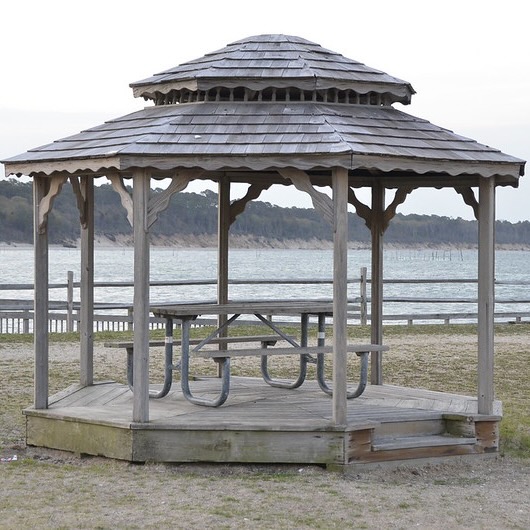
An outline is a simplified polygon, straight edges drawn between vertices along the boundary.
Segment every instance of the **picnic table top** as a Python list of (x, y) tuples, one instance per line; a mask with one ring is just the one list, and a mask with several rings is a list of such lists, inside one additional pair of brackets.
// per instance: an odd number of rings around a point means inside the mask
[(257, 301), (236, 301), (223, 304), (213, 303), (186, 303), (182, 304), (160, 305), (150, 309), (156, 316), (167, 317), (182, 317), (202, 315), (255, 314), (282, 314), (287, 315), (310, 314), (314, 315), (323, 314), (331, 317), (333, 313), (333, 302), (329, 300), (261, 300)]

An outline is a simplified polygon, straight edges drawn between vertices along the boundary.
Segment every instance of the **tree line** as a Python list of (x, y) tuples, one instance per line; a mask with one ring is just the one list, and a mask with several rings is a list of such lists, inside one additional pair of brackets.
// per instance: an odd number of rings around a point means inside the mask
[[(259, 201), (249, 203), (231, 227), (231, 234), (283, 242), (291, 240), (332, 240), (332, 229), (319, 213), (313, 209), (292, 207), (286, 208)], [(385, 234), (385, 242), (403, 245), (475, 245), (477, 241), (477, 222), (434, 215), (408, 215), (396, 214)], [(153, 235), (170, 237), (175, 235), (194, 236), (217, 234), (217, 194), (209, 189), (201, 193), (178, 193), (173, 196), (167, 209), (163, 212), (152, 228)], [(0, 241), (8, 243), (32, 243), (33, 237), (32, 183), (11, 179), (0, 181)], [(131, 235), (132, 231), (118, 195), (109, 183), (95, 187), (95, 233), (112, 239), (120, 235)], [(76, 241), (79, 236), (79, 214), (71, 186), (68, 182), (56, 199), (49, 217), (49, 241), (54, 244), (65, 244)], [(499, 244), (530, 246), (530, 221), (512, 223), (499, 220), (496, 224), (496, 239)], [(350, 242), (369, 243), (370, 234), (362, 219), (354, 213), (349, 213), (349, 238)], [(151, 194), (161, 193), (161, 189), (154, 189)]]

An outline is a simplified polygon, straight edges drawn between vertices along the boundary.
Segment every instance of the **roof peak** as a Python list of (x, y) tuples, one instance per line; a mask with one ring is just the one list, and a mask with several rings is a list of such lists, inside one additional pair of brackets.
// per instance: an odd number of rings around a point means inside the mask
[(301, 43), (310, 44), (315, 46), (322, 47), (321, 46), (313, 42), (301, 37), (292, 35), (284, 34), (265, 33), (246, 37), (233, 42), (227, 46), (248, 42), (278, 42), (285, 41), (283, 42)]
[(304, 91), (351, 91), (359, 95), (376, 94), (388, 104), (398, 101), (407, 104), (414, 91), (409, 83), (339, 54), (301, 37), (281, 34), (264, 34), (247, 37), (233, 42), (223, 48), (131, 84), (135, 96), (160, 101), (176, 91), (206, 92), (213, 89), (232, 89), (236, 88), (253, 91), (261, 91), (274, 88)]

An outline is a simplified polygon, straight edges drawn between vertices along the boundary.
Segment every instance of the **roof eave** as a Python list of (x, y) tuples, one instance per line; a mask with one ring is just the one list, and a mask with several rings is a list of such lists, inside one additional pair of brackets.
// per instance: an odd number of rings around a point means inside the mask
[(35, 176), (42, 175), (49, 176), (55, 173), (81, 174), (85, 173), (98, 174), (107, 174), (111, 171), (119, 171), (121, 168), (121, 156), (113, 156), (111, 157), (91, 157), (79, 159), (47, 159), (35, 161), (27, 160), (20, 160), (11, 162), (8, 160), (4, 161), (5, 176)]
[[(104, 175), (116, 171), (129, 174), (136, 168), (150, 168), (156, 173), (170, 174), (180, 168), (200, 168), (206, 171), (241, 170), (261, 171), (288, 167), (295, 167), (302, 170), (327, 169), (342, 167), (351, 170), (363, 169), (380, 172), (391, 176), (393, 172), (409, 174), (412, 180), (420, 182), (422, 176), (429, 174), (467, 179), (471, 182), (479, 178), (496, 178), (499, 184), (516, 187), (520, 176), (524, 175), (524, 161), (504, 162), (479, 162), (423, 159), (412, 157), (356, 155), (350, 152), (302, 155), (292, 157), (287, 161), (283, 155), (237, 156), (229, 155), (207, 156), (153, 156), (125, 154), (108, 157), (97, 157), (74, 159), (51, 159), (35, 161), (27, 160), (5, 161), (5, 174), (21, 176), (51, 175), (56, 173)], [(452, 178), (447, 183), (447, 187), (452, 187), (456, 184)], [(429, 176), (423, 184), (429, 186)]]
[[(516, 158), (512, 162), (460, 161), (441, 159), (424, 159), (415, 157), (360, 155), (353, 158), (355, 166), (390, 174), (393, 172), (408, 173), (416, 178), (430, 174), (447, 175), (451, 177), (468, 176), (480, 178), (496, 178), (505, 185), (518, 186), (519, 178), (524, 175), (525, 162)], [(448, 185), (453, 188), (454, 183)]]
[(232, 88), (242, 87), (256, 91), (266, 88), (287, 88), (294, 87), (301, 90), (326, 90), (334, 88), (340, 90), (352, 90), (360, 94), (366, 94), (370, 92), (390, 95), (393, 102), (398, 102), (409, 105), (412, 96), (415, 92), (411, 85), (406, 83), (396, 84), (360, 81), (340, 80), (328, 78), (272, 78), (268, 79), (260, 78), (227, 78), (207, 77), (183, 79), (176, 81), (154, 82), (143, 84), (131, 84), (134, 97), (141, 97), (152, 100), (156, 99), (156, 94), (167, 94), (174, 90), (186, 89), (192, 91), (206, 91), (217, 87)]

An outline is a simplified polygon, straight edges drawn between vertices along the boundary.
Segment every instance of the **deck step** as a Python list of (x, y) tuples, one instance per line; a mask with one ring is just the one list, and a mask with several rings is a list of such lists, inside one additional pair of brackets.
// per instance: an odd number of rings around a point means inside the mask
[(447, 428), (446, 423), (441, 414), (437, 413), (429, 413), (419, 417), (415, 417), (410, 419), (396, 415), (392, 421), (385, 421), (376, 429), (375, 434), (376, 438), (388, 439), (391, 438), (404, 438), (444, 434)]
[(403, 449), (412, 449), (430, 447), (438, 447), (462, 445), (473, 445), (477, 443), (476, 438), (471, 438), (457, 437), (446, 435), (430, 435), (427, 436), (393, 437), (375, 439), (372, 445), (372, 451), (391, 451)]

